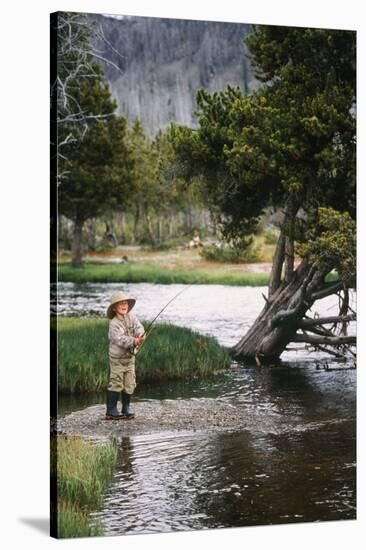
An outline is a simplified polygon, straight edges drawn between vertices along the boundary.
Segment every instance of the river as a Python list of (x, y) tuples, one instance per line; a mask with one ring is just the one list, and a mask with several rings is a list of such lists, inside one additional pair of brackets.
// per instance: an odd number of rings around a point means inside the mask
[[(124, 436), (121, 441), (118, 466), (112, 483), (106, 494), (102, 509), (92, 516), (102, 520), (107, 534), (147, 533), (241, 526), (348, 519), (356, 518), (356, 371), (351, 363), (339, 363), (330, 359), (325, 363), (325, 354), (311, 354), (297, 345), (297, 351), (284, 352), (282, 365), (262, 368), (248, 367), (233, 363), (231, 369), (208, 380), (186, 383), (182, 382), (138, 387), (133, 400), (190, 399), (214, 398), (229, 407), (235, 406), (244, 411), (250, 422), (240, 431), (224, 433), (166, 432), (148, 435)], [(264, 288), (197, 285), (190, 287), (167, 308), (159, 320), (193, 328), (203, 334), (215, 336), (222, 345), (231, 346), (243, 335), (262, 308)], [(137, 297), (135, 312), (141, 319), (150, 320), (185, 285), (117, 284), (83, 284), (63, 283), (59, 285), (58, 310), (60, 315), (104, 315), (110, 294), (118, 288)], [(60, 414), (104, 401), (101, 395), (77, 400), (65, 397), (60, 400)], [(337, 312), (337, 301), (330, 297), (318, 302), (312, 314), (331, 315)], [(354, 323), (349, 330), (356, 331)]]

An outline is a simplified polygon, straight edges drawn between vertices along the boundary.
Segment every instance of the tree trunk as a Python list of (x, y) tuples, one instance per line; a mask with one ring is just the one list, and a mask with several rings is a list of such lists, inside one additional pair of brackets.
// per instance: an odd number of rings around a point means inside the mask
[(156, 242), (153, 233), (152, 224), (150, 216), (148, 210), (148, 206), (146, 202), (144, 205), (144, 212), (146, 227), (147, 232), (151, 246), (155, 246)]
[(173, 235), (173, 227), (174, 215), (172, 214), (171, 213), (167, 219), (166, 217), (165, 226), (165, 233), (167, 237), (167, 239), (170, 239)]
[(138, 229), (140, 218), (140, 206), (138, 201), (137, 200), (135, 208), (134, 227), (133, 233), (134, 235), (134, 241), (136, 244), (139, 240), (139, 236)]
[(97, 224), (96, 219), (94, 216), (90, 221), (88, 225), (88, 249), (94, 251), (96, 250), (96, 230)]
[(83, 221), (77, 220), (74, 223), (73, 233), (72, 246), (72, 266), (77, 268), (81, 267), (82, 263), (81, 249)]
[(277, 244), (275, 253), (273, 258), (272, 265), (271, 275), (270, 279), (268, 296), (271, 297), (274, 293), (279, 287), (281, 283), (281, 278), (282, 268), (284, 260), (285, 254), (285, 247), (286, 237), (283, 231), (281, 231)]
[[(268, 292), (264, 308), (250, 329), (240, 341), (232, 349), (233, 356), (239, 359), (255, 359), (257, 363), (268, 362), (279, 358), (281, 354), (292, 340), (301, 325), (302, 318), (315, 301), (321, 297), (339, 289), (339, 283), (334, 286), (334, 290), (323, 283), (326, 273), (316, 269), (304, 260), (296, 270), (294, 270), (294, 235), (295, 219), (299, 206), (291, 198), (286, 205), (283, 211), (283, 221), (280, 235), (273, 260)], [(337, 341), (331, 339), (332, 333), (326, 335), (326, 342), (332, 340), (333, 345), (337, 345)], [(321, 332), (321, 336), (325, 337), (326, 329), (315, 329)], [(283, 281), (281, 281), (282, 271), (284, 267)], [(346, 307), (342, 314), (346, 314)]]
[(120, 224), (121, 244), (126, 244), (127, 239), (126, 238), (126, 219), (125, 214), (126, 213), (122, 212), (120, 214)]
[(306, 312), (311, 306), (314, 301), (306, 290), (313, 290), (320, 278), (318, 273), (318, 280), (314, 269), (304, 260), (293, 274), (292, 280), (288, 283), (282, 283), (278, 289), (268, 298), (262, 311), (250, 329), (245, 335), (232, 349), (233, 357), (240, 359), (254, 359), (259, 363), (271, 361), (278, 358), (292, 339), (298, 329), (298, 325)]
[(192, 211), (191, 206), (189, 203), (185, 212), (185, 233), (187, 234), (191, 234), (192, 230)]
[(285, 282), (288, 283), (290, 282), (293, 276), (294, 270), (294, 242), (292, 237), (290, 236), (286, 236), (285, 245)]
[(157, 214), (156, 225), (156, 227), (157, 243), (160, 244), (162, 239), (161, 223), (161, 219), (159, 211)]

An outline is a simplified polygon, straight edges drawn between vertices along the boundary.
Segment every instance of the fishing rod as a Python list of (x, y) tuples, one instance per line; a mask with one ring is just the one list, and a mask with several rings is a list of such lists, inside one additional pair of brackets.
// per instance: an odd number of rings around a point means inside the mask
[[(184, 288), (175, 295), (159, 312), (150, 323), (144, 333), (145, 337), (145, 339), (143, 343), (145, 343), (148, 336), (152, 329), (155, 322), (158, 318), (165, 310), (177, 297), (194, 285), (192, 284), (187, 287)], [(137, 347), (139, 348), (135, 348), (135, 356), (141, 348), (143, 344)]]

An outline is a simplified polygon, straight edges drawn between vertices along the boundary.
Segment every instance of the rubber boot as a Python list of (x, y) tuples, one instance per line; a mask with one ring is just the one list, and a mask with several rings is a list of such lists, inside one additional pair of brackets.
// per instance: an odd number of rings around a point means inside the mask
[(130, 412), (130, 405), (131, 395), (123, 391), (122, 394), (122, 412), (123, 418), (127, 419), (131, 419), (134, 418), (134, 414)]
[(107, 390), (107, 407), (105, 419), (108, 420), (114, 420), (120, 419), (124, 416), (118, 412), (117, 405), (119, 394), (119, 392), (115, 392), (113, 391)]

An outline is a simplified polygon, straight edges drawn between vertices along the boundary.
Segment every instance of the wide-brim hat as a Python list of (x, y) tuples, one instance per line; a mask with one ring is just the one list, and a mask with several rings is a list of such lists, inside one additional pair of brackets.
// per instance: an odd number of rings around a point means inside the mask
[(112, 294), (112, 295), (110, 299), (110, 304), (107, 310), (107, 316), (110, 320), (111, 319), (115, 316), (115, 312), (113, 310), (113, 305), (121, 301), (127, 301), (128, 303), (128, 313), (133, 308), (136, 302), (136, 300), (135, 299), (130, 297), (123, 292), (121, 291), (117, 291)]

